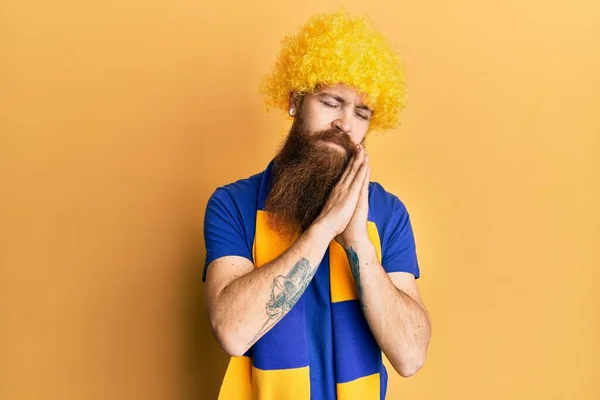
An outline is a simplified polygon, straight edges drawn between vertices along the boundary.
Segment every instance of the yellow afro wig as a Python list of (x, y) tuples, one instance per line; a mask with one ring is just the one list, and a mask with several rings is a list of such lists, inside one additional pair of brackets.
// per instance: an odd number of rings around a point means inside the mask
[(276, 62), (270, 74), (264, 77), (260, 90), (264, 94), (266, 110), (272, 107), (288, 110), (289, 97), (292, 92), (299, 94), (312, 93), (320, 87), (342, 83), (353, 87), (364, 96), (365, 103), (374, 111), (369, 130), (382, 130), (396, 128), (400, 114), (405, 105), (405, 90), (404, 77), (397, 54), (391, 48), (381, 33), (377, 31), (367, 18), (350, 16), (344, 9), (336, 12), (316, 15), (309, 19), (296, 35), (288, 35), (284, 39)]

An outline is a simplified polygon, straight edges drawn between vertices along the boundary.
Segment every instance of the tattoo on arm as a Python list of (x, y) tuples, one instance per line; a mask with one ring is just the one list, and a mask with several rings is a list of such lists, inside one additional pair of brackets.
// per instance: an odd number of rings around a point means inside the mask
[(357, 254), (352, 247), (348, 248), (344, 248), (349, 262), (350, 269), (356, 285), (358, 293), (360, 306), (364, 309), (364, 305), (362, 301), (362, 289), (360, 279), (360, 264), (359, 259)]
[(292, 268), (286, 276), (280, 275), (274, 278), (271, 288), (271, 296), (265, 307), (268, 319), (250, 343), (252, 344), (274, 325), (286, 315), (298, 301), (308, 286), (316, 272), (317, 268), (311, 267), (307, 259), (301, 258)]

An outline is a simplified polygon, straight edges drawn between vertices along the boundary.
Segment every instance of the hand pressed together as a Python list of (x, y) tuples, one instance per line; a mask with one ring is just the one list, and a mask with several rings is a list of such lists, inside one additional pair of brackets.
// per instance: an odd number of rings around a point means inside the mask
[(323, 222), (331, 229), (336, 241), (346, 248), (361, 241), (368, 240), (367, 229), (368, 207), (368, 192), (370, 169), (368, 162), (369, 158), (363, 146), (357, 144), (357, 152), (351, 159), (347, 167), (332, 192), (321, 213), (315, 222)]

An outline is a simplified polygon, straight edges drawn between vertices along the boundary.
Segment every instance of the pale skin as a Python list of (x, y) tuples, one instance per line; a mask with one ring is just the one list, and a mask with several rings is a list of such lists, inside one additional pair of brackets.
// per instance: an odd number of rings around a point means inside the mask
[[(313, 94), (306, 94), (299, 109), (312, 132), (333, 127), (350, 136), (358, 149), (317, 219), (282, 255), (258, 269), (246, 258), (234, 256), (218, 258), (208, 266), (206, 300), (209, 319), (216, 338), (227, 353), (233, 356), (242, 355), (289, 311), (309, 284), (331, 241), (335, 239), (346, 251), (358, 291), (363, 312), (374, 337), (396, 371), (404, 377), (411, 376), (421, 368), (425, 360), (431, 334), (430, 320), (420, 295), (414, 276), (410, 273), (398, 272), (387, 274), (377, 258), (375, 249), (367, 234), (369, 167), (369, 156), (361, 144), (368, 130), (372, 112), (364, 103), (362, 98), (353, 88), (340, 84), (320, 89)], [(275, 296), (273, 288), (283, 281), (289, 282), (287, 296)], [(329, 142), (322, 143), (333, 151), (344, 151), (340, 146)], [(289, 108), (298, 108), (297, 96), (291, 95)]]

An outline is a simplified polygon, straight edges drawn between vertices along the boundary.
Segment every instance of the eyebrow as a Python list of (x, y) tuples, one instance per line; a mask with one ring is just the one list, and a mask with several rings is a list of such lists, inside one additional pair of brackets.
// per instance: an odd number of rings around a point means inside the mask
[[(327, 96), (332, 98), (344, 105), (347, 105), (349, 102), (344, 99), (343, 97), (336, 95), (324, 92), (323, 92), (318, 95), (320, 97)], [(359, 105), (355, 107), (363, 110), (373, 113), (373, 109), (372, 111), (368, 106), (364, 105)]]

